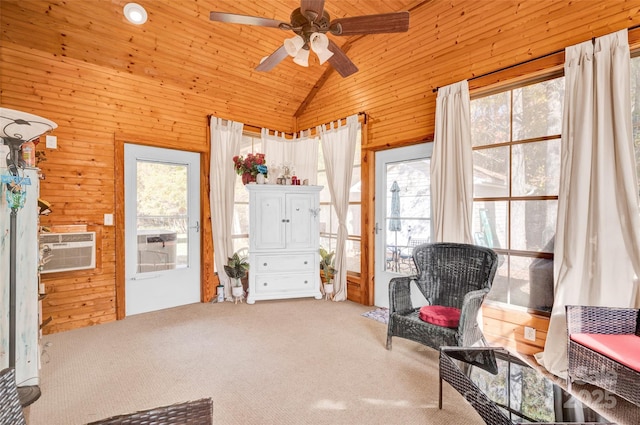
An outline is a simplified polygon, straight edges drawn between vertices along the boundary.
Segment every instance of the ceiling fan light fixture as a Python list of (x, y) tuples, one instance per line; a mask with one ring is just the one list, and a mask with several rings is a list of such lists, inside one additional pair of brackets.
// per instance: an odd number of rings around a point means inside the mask
[(304, 39), (299, 35), (297, 35), (284, 41), (284, 46), (286, 50), (288, 55), (292, 57), (296, 57), (302, 49), (305, 43)]
[(297, 64), (304, 67), (308, 67), (309, 66), (308, 62), (309, 56), (309, 50), (307, 49), (302, 48), (294, 58), (293, 61)]
[(311, 49), (315, 52), (318, 57), (320, 65), (324, 64), (328, 59), (332, 57), (334, 53), (328, 49), (329, 43), (328, 37), (322, 33), (313, 33), (310, 38)]
[(146, 11), (143, 6), (136, 3), (127, 3), (123, 9), (125, 18), (131, 23), (137, 25), (144, 24), (147, 20), (148, 16)]

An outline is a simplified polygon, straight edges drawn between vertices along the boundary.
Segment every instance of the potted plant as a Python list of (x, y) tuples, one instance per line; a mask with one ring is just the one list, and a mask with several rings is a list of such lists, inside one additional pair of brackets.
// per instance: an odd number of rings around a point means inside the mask
[(333, 293), (333, 278), (336, 271), (334, 266), (335, 256), (335, 252), (333, 251), (330, 252), (320, 246), (319, 253), (321, 258), (320, 265), (320, 269), (323, 273), (324, 289), (325, 295), (329, 296), (329, 295)]
[(224, 269), (228, 277), (232, 279), (232, 294), (234, 298), (241, 298), (243, 294), (243, 289), (241, 279), (245, 277), (249, 268), (249, 264), (246, 256), (241, 256), (237, 251), (230, 257), (228, 257), (228, 261), (226, 265), (224, 265)]

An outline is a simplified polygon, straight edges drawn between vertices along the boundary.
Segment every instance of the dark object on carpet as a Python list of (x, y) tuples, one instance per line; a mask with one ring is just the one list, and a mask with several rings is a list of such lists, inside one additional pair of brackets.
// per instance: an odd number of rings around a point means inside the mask
[(362, 313), (362, 316), (375, 320), (382, 323), (387, 324), (389, 316), (389, 312), (388, 308), (381, 307), (364, 313)]
[[(413, 249), (413, 259), (418, 272), (416, 276), (404, 276), (391, 279), (389, 286), (390, 302), (390, 313), (386, 348), (391, 351), (393, 336), (409, 339), (435, 349), (445, 346), (472, 346), (479, 341), (485, 341), (476, 319), (483, 301), (490, 289), (498, 266), (498, 255), (489, 248), (469, 244), (449, 243), (422, 244)], [(411, 300), (411, 281), (415, 284), (430, 305), (454, 307), (461, 311), (459, 323), (456, 328), (448, 328), (423, 321), (419, 317), (420, 307), (414, 307)]]

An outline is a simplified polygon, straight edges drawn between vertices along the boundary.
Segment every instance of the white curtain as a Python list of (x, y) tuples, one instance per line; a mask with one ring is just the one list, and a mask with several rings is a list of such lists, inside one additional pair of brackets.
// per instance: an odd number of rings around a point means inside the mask
[(338, 228), (335, 255), (335, 267), (337, 271), (334, 277), (334, 301), (343, 301), (347, 299), (347, 269), (345, 245), (348, 233), (346, 223), (351, 185), (355, 151), (360, 125), (357, 114), (347, 117), (345, 126), (340, 125), (340, 122), (330, 124), (328, 129), (323, 125), (317, 127), (317, 134), (320, 135), (325, 163), (328, 184), (338, 220)]
[(473, 243), (472, 235), (473, 173), (470, 121), (470, 98), (467, 80), (439, 88), (436, 105), (436, 115), (434, 145), (431, 162), (431, 192), (433, 209), (432, 213), (434, 237), (435, 242)]
[(262, 147), (266, 160), (269, 165), (269, 178), (271, 183), (275, 183), (273, 179), (277, 178), (279, 174), (283, 174), (282, 166), (286, 165), (290, 167), (291, 175), (295, 175), (301, 180), (308, 179), (310, 185), (317, 185), (318, 161), (318, 139), (315, 137), (310, 137), (308, 132), (301, 132), (299, 138), (296, 134), (292, 139), (288, 139), (277, 133), (271, 135), (268, 129), (264, 128), (261, 131)]
[(630, 307), (634, 305), (636, 285), (634, 276), (640, 276), (640, 227), (631, 122), (630, 77), (630, 55), (626, 30), (618, 32), (567, 48), (565, 55), (565, 94), (563, 120), (561, 170), (554, 262), (555, 297), (544, 352), (537, 354), (537, 360), (557, 376), (566, 376), (566, 327), (565, 306), (570, 304)]
[(227, 262), (227, 258), (233, 254), (232, 231), (234, 204), (234, 192), (236, 177), (232, 158), (239, 154), (242, 137), (243, 123), (225, 120), (211, 116), (210, 122), (210, 204), (215, 267), (220, 281), (225, 286), (225, 298), (231, 297), (230, 281), (225, 272), (223, 267)]

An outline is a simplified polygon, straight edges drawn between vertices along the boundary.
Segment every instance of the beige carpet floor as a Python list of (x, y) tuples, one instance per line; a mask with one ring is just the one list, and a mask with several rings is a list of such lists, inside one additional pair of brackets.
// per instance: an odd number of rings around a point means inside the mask
[[(29, 425), (68, 425), (81, 424), (119, 414), (206, 397), (212, 397), (214, 423), (227, 425), (276, 424), (381, 424), (462, 425), (483, 424), (482, 420), (457, 392), (445, 383), (443, 411), (438, 409), (438, 352), (407, 340), (394, 338), (392, 352), (385, 349), (386, 325), (360, 315), (373, 308), (349, 302), (339, 303), (310, 299), (259, 302), (253, 305), (226, 303), (196, 304), (130, 317), (121, 321), (45, 336), (42, 341), (41, 398), (25, 411)], [(640, 424), (640, 408), (620, 399), (613, 410), (608, 405), (598, 411), (622, 425)]]
[(444, 410), (438, 410), (438, 352), (396, 337), (392, 352), (385, 349), (386, 325), (360, 315), (371, 308), (349, 302), (339, 303), (310, 299), (293, 300), (257, 302), (253, 305), (225, 303), (197, 304), (129, 317), (122, 321), (45, 336), (41, 375), (42, 396), (26, 412), (29, 425), (68, 425), (81, 424), (118, 414), (205, 397), (213, 398), (214, 423), (229, 425), (252, 424), (450, 424), (454, 425), (483, 424), (482, 420), (455, 390), (446, 385)]

